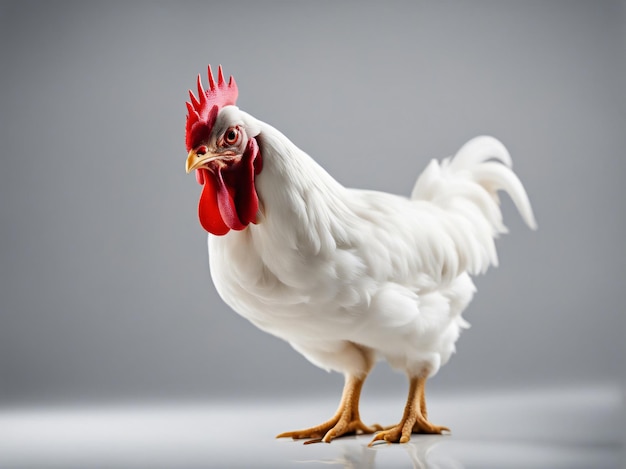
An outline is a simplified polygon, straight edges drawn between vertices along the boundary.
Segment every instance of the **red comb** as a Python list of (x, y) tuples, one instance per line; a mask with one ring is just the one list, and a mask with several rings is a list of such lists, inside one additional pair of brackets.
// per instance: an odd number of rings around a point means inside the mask
[(234, 78), (231, 76), (227, 85), (225, 82), (221, 65), (218, 68), (218, 72), (217, 85), (212, 73), (211, 67), (209, 64), (208, 73), (209, 89), (204, 90), (202, 84), (200, 73), (197, 78), (198, 98), (189, 89), (190, 102), (185, 102), (188, 110), (186, 129), (186, 145), (188, 151), (201, 143), (203, 137), (207, 136), (214, 124), (217, 114), (222, 107), (229, 105), (235, 105), (238, 95), (238, 90)]

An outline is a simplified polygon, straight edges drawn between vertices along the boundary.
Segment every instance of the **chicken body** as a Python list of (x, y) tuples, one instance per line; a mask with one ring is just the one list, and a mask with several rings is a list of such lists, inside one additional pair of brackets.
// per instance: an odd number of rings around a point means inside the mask
[[(424, 200), (416, 201), (385, 193), (344, 188), (275, 129), (261, 123), (261, 135), (257, 137), (263, 156), (264, 169), (257, 177), (256, 185), (263, 208), (260, 222), (241, 231), (233, 231), (225, 236), (209, 236), (209, 255), (212, 278), (219, 294), (229, 306), (263, 330), (285, 340), (317, 366), (346, 374), (366, 375), (377, 357), (386, 359), (394, 367), (416, 375), (426, 368), (432, 375), (448, 360), (464, 321), (459, 315), (472, 298), (474, 287), (466, 271), (467, 257), (457, 247), (454, 238), (475, 236), (453, 222), (469, 223), (466, 218)], [(475, 255), (482, 259), (468, 259), (478, 266), (489, 261), (486, 254), (492, 242), (490, 228), (480, 241), (462, 239), (464, 243), (486, 243)]]
[(343, 434), (378, 430), (360, 423), (358, 401), (361, 385), (376, 361), (382, 358), (407, 375), (412, 385), (401, 422), (374, 438), (397, 442), (408, 441), (411, 432), (439, 433), (446, 429), (427, 422), (423, 383), (450, 359), (461, 330), (468, 325), (461, 316), (476, 291), (469, 274), (480, 274), (497, 261), (494, 238), (505, 231), (496, 191), (508, 192), (528, 226), (535, 227), (531, 206), (521, 184), (510, 168), (510, 157), (502, 144), (491, 137), (480, 137), (467, 143), (454, 158), (439, 163), (434, 159), (418, 179), (410, 198), (385, 193), (345, 188), (279, 131), (231, 105), (221, 109), (217, 119), (242, 129), (247, 139), (254, 139), (264, 164), (254, 180), (260, 206), (255, 222), (221, 236), (209, 234), (208, 245), (212, 279), (221, 297), (231, 308), (263, 330), (287, 341), (317, 367), (342, 373), (347, 379), (341, 406), (334, 418), (317, 427), (278, 435), (327, 441)]

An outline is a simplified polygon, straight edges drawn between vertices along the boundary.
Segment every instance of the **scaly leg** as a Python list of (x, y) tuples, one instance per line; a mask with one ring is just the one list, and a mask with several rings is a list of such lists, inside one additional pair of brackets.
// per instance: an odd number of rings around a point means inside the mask
[(410, 384), (408, 396), (402, 419), (398, 425), (389, 428), (376, 434), (368, 446), (372, 446), (377, 441), (385, 441), (391, 443), (405, 443), (409, 441), (412, 433), (440, 434), (445, 431), (450, 432), (448, 427), (434, 425), (428, 421), (427, 416), (425, 397), (425, 391), (426, 375), (410, 378)]
[(329, 420), (317, 426), (297, 431), (286, 432), (279, 434), (276, 438), (290, 437), (294, 439), (300, 439), (307, 438), (311, 439), (304, 444), (322, 442), (330, 443), (335, 438), (349, 434), (370, 434), (383, 428), (378, 425), (371, 427), (367, 426), (361, 421), (358, 408), (361, 391), (365, 378), (358, 378), (354, 376), (346, 376), (346, 379), (341, 401), (338, 409), (335, 415)]

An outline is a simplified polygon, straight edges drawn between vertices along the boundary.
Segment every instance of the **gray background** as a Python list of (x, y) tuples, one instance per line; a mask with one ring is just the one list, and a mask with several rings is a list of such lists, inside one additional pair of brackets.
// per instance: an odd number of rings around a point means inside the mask
[[(110, 400), (217, 399), (221, 397), (338, 394), (342, 378), (314, 368), (286, 344), (255, 329), (222, 304), (209, 279), (205, 235), (195, 216), (200, 188), (184, 171), (185, 94), (208, 64), (222, 64), (239, 82), (241, 108), (279, 128), (344, 184), (407, 194), (430, 157), (445, 157), (474, 135), (490, 133), (506, 143), (533, 202), (540, 228), (536, 233), (525, 228), (507, 198), (502, 205), (511, 234), (498, 241), (501, 266), (476, 280), (480, 291), (465, 315), (474, 326), (460, 338), (457, 354), (432, 382), (434, 392), (495, 387), (522, 389), (618, 382), (625, 355), (623, 298), (626, 251), (623, 244), (626, 114), (624, 86), (625, 3), (609, 1), (363, 3), (357, 2), (86, 3), (20, 1), (1, 4), (0, 250), (0, 403)], [(366, 392), (405, 395), (405, 378), (380, 364), (367, 384)]]

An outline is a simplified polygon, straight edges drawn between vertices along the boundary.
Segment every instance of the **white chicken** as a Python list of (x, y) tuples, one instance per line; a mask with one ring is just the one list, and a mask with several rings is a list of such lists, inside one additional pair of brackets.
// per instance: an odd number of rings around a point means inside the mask
[[(408, 442), (412, 433), (439, 433), (449, 430), (428, 421), (425, 398), (425, 383), (450, 359), (461, 329), (468, 325), (461, 316), (476, 291), (470, 275), (481, 273), (497, 262), (494, 238), (505, 231), (497, 191), (506, 191), (529, 227), (535, 228), (534, 216), (526, 192), (511, 168), (511, 158), (503, 145), (492, 137), (479, 137), (466, 143), (453, 158), (431, 162), (417, 180), (410, 198), (380, 192), (345, 188), (279, 131), (236, 107), (237, 87), (232, 77), (227, 85), (220, 66), (216, 84), (209, 65), (209, 88), (205, 91), (198, 75), (198, 99), (190, 90), (186, 132), (187, 172), (194, 170), (203, 189), (199, 205), (199, 220), (207, 231), (211, 274), (218, 293), (231, 308), (263, 330), (286, 341), (315, 365), (345, 375), (343, 395), (338, 410), (330, 420), (309, 429), (283, 433), (277, 436), (328, 442), (341, 435), (377, 432), (374, 441)], [(364, 380), (378, 359), (387, 360), (393, 368), (406, 372), (410, 384), (407, 402), (399, 424), (386, 428), (365, 425), (359, 417), (359, 397)]]

